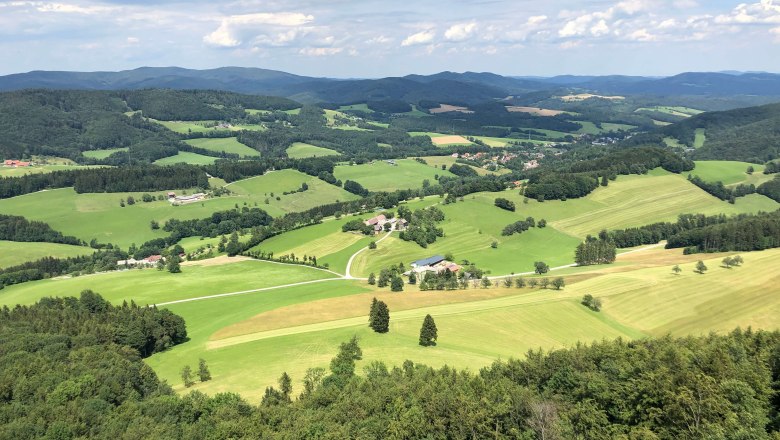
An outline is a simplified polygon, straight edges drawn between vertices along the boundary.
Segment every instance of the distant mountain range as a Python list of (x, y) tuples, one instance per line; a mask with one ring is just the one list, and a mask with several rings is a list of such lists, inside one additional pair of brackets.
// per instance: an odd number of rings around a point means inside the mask
[(737, 95), (780, 96), (780, 75), (760, 72), (694, 72), (665, 77), (619, 76), (584, 76), (566, 75), (551, 77), (516, 77), (485, 73), (467, 72), (463, 73), (443, 72), (431, 75), (413, 75), (375, 79), (338, 79), (301, 76), (279, 71), (256, 68), (227, 67), (204, 70), (198, 70), (175, 67), (143, 67), (138, 69), (116, 72), (84, 72), (40, 71), (0, 76), (0, 91), (34, 88), (104, 90), (158, 88), (183, 89), (209, 89), (290, 97), (302, 102), (354, 103), (375, 100), (400, 100), (413, 103), (423, 100), (470, 104), (517, 95), (554, 89), (561, 89), (625, 95), (672, 95), (733, 96)]

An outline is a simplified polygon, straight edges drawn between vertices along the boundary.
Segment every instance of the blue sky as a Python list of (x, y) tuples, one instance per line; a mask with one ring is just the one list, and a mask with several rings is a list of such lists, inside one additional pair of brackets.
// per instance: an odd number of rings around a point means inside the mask
[(108, 0), (0, 1), (0, 74), (40, 70), (119, 70), (145, 66), (177, 66), (197, 68), (228, 66), (262, 67), (313, 76), (350, 77), (378, 77), (444, 71), (487, 71), (511, 75), (603, 74), (668, 75), (686, 71), (757, 70), (780, 72), (780, 0), (748, 0), (744, 3), (721, 0), (566, 0), (556, 1), (514, 0), (317, 1), (264, 0), (164, 2)]

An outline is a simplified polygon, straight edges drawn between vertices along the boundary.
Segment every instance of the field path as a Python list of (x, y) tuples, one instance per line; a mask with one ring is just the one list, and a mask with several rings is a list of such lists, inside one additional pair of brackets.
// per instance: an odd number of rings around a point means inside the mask
[[(351, 279), (364, 280), (367, 278), (356, 278), (351, 275), (351, 267), (353, 262), (357, 255), (369, 248), (367, 247), (362, 248), (353, 254), (348, 261), (345, 272), (344, 279)], [(386, 233), (383, 237), (375, 242), (378, 243), (389, 237), (393, 231), (391, 230)]]

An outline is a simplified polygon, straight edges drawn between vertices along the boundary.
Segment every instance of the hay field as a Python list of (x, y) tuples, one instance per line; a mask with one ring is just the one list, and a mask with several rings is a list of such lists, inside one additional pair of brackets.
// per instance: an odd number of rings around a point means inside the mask
[(343, 181), (350, 180), (356, 181), (371, 191), (393, 191), (399, 189), (420, 188), (424, 180), (429, 180), (430, 184), (435, 182), (436, 175), (452, 177), (454, 175), (448, 171), (437, 170), (429, 166), (421, 164), (411, 159), (395, 160), (397, 165), (391, 165), (384, 161), (379, 161), (358, 165), (337, 165), (334, 171), (335, 177)]
[(527, 113), (533, 114), (539, 116), (555, 116), (560, 114), (567, 113), (564, 111), (556, 110), (539, 108), (535, 107), (513, 106), (507, 106), (506, 110), (510, 112)]
[(471, 141), (461, 136), (457, 135), (450, 135), (446, 136), (441, 136), (433, 137), (432, 140), (433, 143), (438, 146), (450, 145), (467, 144), (471, 144)]
[(236, 137), (231, 137), (227, 138), (207, 138), (186, 140), (185, 142), (192, 146), (205, 149), (216, 152), (223, 152), (233, 154), (237, 154), (246, 157), (253, 157), (260, 156), (259, 152), (237, 141)]

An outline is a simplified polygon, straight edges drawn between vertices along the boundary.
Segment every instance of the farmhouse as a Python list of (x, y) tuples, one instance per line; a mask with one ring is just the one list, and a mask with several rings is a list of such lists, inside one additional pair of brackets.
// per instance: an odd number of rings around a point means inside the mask
[(22, 167), (28, 167), (32, 165), (31, 162), (25, 162), (17, 160), (5, 160), (3, 164), (4, 166), (15, 167), (15, 168)]
[(126, 260), (118, 260), (117, 263), (118, 268), (126, 267), (147, 266), (151, 266), (156, 265), (160, 261), (165, 259), (160, 255), (153, 255), (143, 259), (137, 260), (133, 258), (130, 258)]
[(432, 266), (446, 260), (442, 255), (436, 255), (431, 257), (424, 259), (414, 261), (409, 265), (414, 269), (422, 267)]
[(421, 274), (427, 272), (442, 273), (448, 271), (455, 273), (461, 270), (461, 266), (452, 262), (448, 261), (441, 255), (436, 255), (425, 259), (415, 261), (409, 264), (413, 268), (408, 273), (415, 272), (413, 273)]
[(377, 216), (364, 221), (364, 224), (368, 226), (377, 226), (377, 225), (381, 227), (387, 222), (386, 216), (383, 214), (381, 214)]

